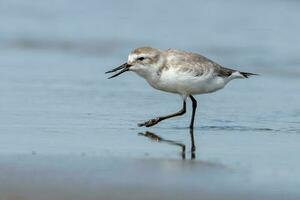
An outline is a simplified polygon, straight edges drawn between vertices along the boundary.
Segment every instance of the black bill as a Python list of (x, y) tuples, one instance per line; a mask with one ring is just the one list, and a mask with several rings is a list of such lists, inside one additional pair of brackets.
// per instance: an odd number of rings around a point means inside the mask
[[(112, 76), (107, 79), (109, 79), (113, 78), (127, 71), (129, 71), (129, 67), (132, 66), (126, 63), (125, 63), (120, 66), (116, 68), (106, 72), (104, 73), (108, 74), (106, 73), (110, 73), (118, 71), (120, 72), (117, 73)], [(118, 70), (122, 70), (120, 71)]]

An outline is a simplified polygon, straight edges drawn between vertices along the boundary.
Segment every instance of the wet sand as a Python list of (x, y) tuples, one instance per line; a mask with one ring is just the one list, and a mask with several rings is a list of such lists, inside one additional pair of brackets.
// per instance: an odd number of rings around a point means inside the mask
[[(220, 0), (206, 1), (184, 1), (172, 4), (158, 0), (144, 1), (134, 1), (130, 4), (126, 1), (79, 1), (67, 0), (35, 1), (11, 0), (0, 2), (0, 200), (108, 199), (246, 199), (300, 199), (300, 145), (300, 85), (299, 34), (300, 3), (296, 1), (224, 1)], [(245, 80), (235, 80), (219, 92), (196, 97), (199, 103), (194, 130), (196, 146), (195, 160), (191, 160), (189, 131), (187, 127), (190, 119), (191, 105), (188, 101), (188, 113), (181, 117), (168, 120), (148, 129), (136, 127), (138, 123), (159, 115), (172, 113), (181, 107), (181, 97), (153, 90), (145, 81), (130, 72), (114, 80), (108, 80), (104, 72), (125, 62), (128, 53), (133, 47), (148, 45), (164, 49), (172, 47), (200, 53), (227, 67), (253, 72), (261, 75)], [(164, 139), (160, 142), (143, 136), (147, 130)], [(185, 160), (182, 159), (182, 145), (186, 147)]]
[(0, 181), (0, 189), (1, 199), (18, 200), (33, 199), (31, 200), (53, 199), (125, 199), (216, 199), (299, 199), (299, 193), (296, 189), (300, 185), (294, 185), (292, 188), (290, 184), (283, 183), (276, 175), (267, 175), (268, 182), (261, 182), (261, 178), (253, 176), (253, 171), (245, 171), (224, 166), (224, 165), (211, 162), (197, 161), (183, 161), (171, 159), (122, 159), (87, 156), (42, 156), (36, 155), (28, 156), (21, 155), (17, 156), (1, 156), (0, 163), (1, 168)]

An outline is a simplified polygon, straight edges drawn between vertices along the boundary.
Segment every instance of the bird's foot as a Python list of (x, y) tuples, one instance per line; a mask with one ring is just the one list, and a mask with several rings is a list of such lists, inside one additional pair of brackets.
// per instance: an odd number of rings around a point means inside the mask
[(139, 123), (138, 126), (140, 127), (145, 126), (146, 127), (150, 127), (156, 124), (160, 121), (160, 118), (158, 117), (159, 118), (151, 119), (143, 123)]

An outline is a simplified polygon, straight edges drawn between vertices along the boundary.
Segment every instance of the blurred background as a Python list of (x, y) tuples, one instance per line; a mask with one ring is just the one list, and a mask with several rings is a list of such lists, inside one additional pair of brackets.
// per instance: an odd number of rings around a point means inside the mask
[[(25, 0), (0, 0), (0, 169), (0, 192), (36, 191), (40, 188), (41, 195), (34, 199), (42, 199), (44, 191), (61, 191), (64, 197), (66, 191), (78, 195), (87, 194), (91, 195), (102, 194), (98, 186), (108, 181), (112, 186), (118, 185), (126, 193), (125, 185), (135, 191), (136, 185), (146, 191), (153, 186), (151, 194), (161, 195), (161, 187), (167, 190), (170, 198), (191, 199), (190, 188), (196, 187), (194, 198), (204, 191), (214, 195), (240, 192), (250, 199), (247, 194), (263, 194), (272, 199), (282, 199), (290, 196), (299, 197), (300, 173), (299, 167), (300, 115), (300, 38), (300, 1), (292, 0), (205, 0), (171, 1), (151, 0), (111, 1), (97, 0)], [(149, 129), (138, 128), (136, 124), (159, 115), (172, 113), (181, 107), (181, 99), (175, 95), (160, 92), (153, 89), (141, 78), (130, 72), (110, 81), (104, 72), (125, 62), (130, 51), (134, 48), (147, 45), (161, 49), (176, 48), (200, 53), (226, 67), (261, 74), (246, 80), (234, 80), (225, 89), (213, 94), (198, 96), (198, 109), (195, 124), (195, 137), (197, 148), (195, 163), (181, 162), (180, 148), (166, 144), (152, 142), (137, 134), (149, 130), (166, 139), (175, 140), (186, 144), (188, 155), (190, 142), (188, 128), (191, 112), (190, 101), (187, 115), (167, 121)], [(117, 194), (113, 186), (110, 194)], [(32, 189), (26, 191), (25, 186)]]
[[(143, 80), (132, 73), (128, 73), (115, 80), (107, 80), (104, 72), (125, 62), (128, 54), (134, 48), (147, 45), (162, 49), (175, 48), (201, 53), (224, 66), (260, 74), (261, 76), (246, 80), (232, 82), (226, 89), (214, 94), (199, 97), (198, 128), (213, 130), (264, 130), (299, 132), (300, 110), (299, 105), (300, 49), (299, 34), (300, 2), (291, 0), (283, 1), (241, 1), (237, 0), (189, 1), (137, 1), (60, 0), (44, 1), (0, 0), (0, 113), (0, 130), (6, 137), (2, 140), (6, 148), (1, 151), (14, 152), (23, 152), (39, 151), (48, 146), (47, 152), (60, 151), (72, 152), (82, 144), (71, 140), (77, 137), (80, 142), (82, 137), (92, 138), (90, 142), (100, 140), (93, 138), (105, 133), (115, 133), (121, 130), (136, 130), (136, 123), (140, 122), (159, 114), (171, 113), (181, 105), (180, 99), (173, 95), (155, 91)], [(186, 117), (161, 124), (173, 129), (177, 126), (184, 128), (190, 117)], [(73, 148), (66, 150), (66, 141), (59, 139), (61, 135), (72, 137), (68, 140)], [(14, 138), (26, 136), (16, 144)], [(98, 146), (96, 142), (93, 151), (97, 152)], [(113, 143), (108, 139), (108, 146)]]
[[(30, 0), (26, 1), (17, 0), (5, 1), (1, 0), (0, 4), (1, 18), (1, 54), (8, 65), (14, 60), (29, 59), (32, 54), (36, 53), (36, 59), (29, 60), (34, 64), (52, 65), (39, 57), (43, 57), (47, 54), (50, 60), (58, 60), (57, 55), (64, 55), (66, 64), (71, 56), (75, 56), (79, 60), (83, 59), (87, 60), (100, 59), (99, 68), (106, 68), (118, 61), (123, 61), (130, 50), (138, 46), (149, 45), (163, 49), (172, 47), (200, 52), (225, 65), (241, 67), (257, 71), (261, 71), (270, 73), (299, 75), (299, 28), (298, 24), (299, 14), (299, 2), (291, 0), (283, 1), (245, 1), (231, 0), (226, 2), (221, 0), (205, 1), (196, 1), (191, 0), (183, 2), (179, 1), (131, 1), (127, 2), (114, 0), (106, 1), (89, 0), (84, 2), (67, 0), (39, 1)], [(19, 59), (13, 59), (9, 56), (12, 52), (16, 53)]]

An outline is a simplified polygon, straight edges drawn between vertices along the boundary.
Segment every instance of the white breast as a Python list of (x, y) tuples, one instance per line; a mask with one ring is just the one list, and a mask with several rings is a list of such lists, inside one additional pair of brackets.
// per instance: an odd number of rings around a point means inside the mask
[(225, 86), (227, 82), (225, 78), (213, 75), (213, 72), (209, 72), (200, 76), (195, 76), (191, 74), (187, 73), (179, 73), (178, 71), (169, 69), (171, 70), (169, 70), (163, 71), (159, 79), (155, 82), (150, 82), (148, 81), (154, 88), (168, 92), (181, 94), (181, 95), (185, 96), (195, 94), (200, 94), (213, 92), (217, 90), (221, 89)]

